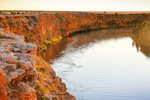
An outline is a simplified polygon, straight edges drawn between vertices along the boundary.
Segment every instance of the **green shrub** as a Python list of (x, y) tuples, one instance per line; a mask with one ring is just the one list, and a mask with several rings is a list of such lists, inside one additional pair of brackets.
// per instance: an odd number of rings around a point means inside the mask
[(41, 50), (45, 52), (46, 52), (47, 48), (47, 46), (46, 45), (42, 45)]
[(35, 90), (40, 89), (42, 87), (39, 85), (38, 84), (35, 88)]
[(2, 37), (2, 33), (0, 31), (0, 37)]
[(42, 95), (41, 100), (46, 100), (45, 96), (43, 96)]
[(43, 44), (47, 46), (48, 45), (52, 44), (52, 42), (47, 40), (46, 41), (45, 40)]

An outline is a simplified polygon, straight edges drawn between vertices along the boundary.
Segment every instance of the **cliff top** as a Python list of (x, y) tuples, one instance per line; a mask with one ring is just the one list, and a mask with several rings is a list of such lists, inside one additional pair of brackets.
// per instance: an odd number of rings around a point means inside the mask
[(107, 14), (150, 14), (150, 11), (36, 11), (32, 10), (34, 11), (30, 10), (0, 10), (0, 15), (37, 15), (43, 13), (63, 13), (78, 12), (85, 12), (92, 13)]

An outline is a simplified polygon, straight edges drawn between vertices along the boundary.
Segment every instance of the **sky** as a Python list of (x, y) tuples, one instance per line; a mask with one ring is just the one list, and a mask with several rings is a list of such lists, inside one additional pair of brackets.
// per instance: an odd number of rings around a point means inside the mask
[(40, 10), (57, 11), (150, 11), (150, 0), (0, 0), (0, 10)]

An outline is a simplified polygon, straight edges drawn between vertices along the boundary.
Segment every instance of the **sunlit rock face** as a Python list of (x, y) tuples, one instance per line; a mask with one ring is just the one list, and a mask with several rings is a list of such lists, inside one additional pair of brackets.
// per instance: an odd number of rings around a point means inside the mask
[[(37, 48), (37, 46), (33, 44), (29, 44), (25, 43), (23, 38), (24, 37), (13, 34), (11, 34), (5, 31), (5, 32), (2, 30), (0, 30), (1, 35), (0, 44), (0, 83), (0, 90), (1, 92), (0, 97), (2, 97), (2, 100), (6, 99), (18, 100), (22, 100), (20, 99), (27, 100), (25, 99), (32, 100), (36, 100), (36, 92), (33, 87), (35, 86), (35, 80), (37, 79), (38, 75), (36, 68), (35, 69), (36, 57), (33, 55), (36, 54)], [(30, 83), (34, 83), (32, 85), (28, 84)]]
[(37, 50), (37, 46), (35, 44), (31, 43), (25, 43), (24, 40), (23, 36), (19, 36), (14, 34), (11, 34), (6, 31), (3, 31), (1, 28), (0, 31), (0, 80), (0, 99), (3, 100), (29, 100), (44, 99), (51, 100), (56, 98), (56, 100), (65, 99), (63, 98), (70, 100), (75, 100), (75, 97), (66, 92), (66, 87), (64, 83), (62, 83), (60, 78), (56, 76), (55, 72), (53, 70), (42, 58), (38, 58), (36, 55)]
[[(135, 26), (137, 23), (150, 18), (149, 14), (106, 14), (86, 12), (65, 12), (59, 13), (56, 12), (52, 13), (48, 13), (36, 15), (8, 15), (10, 16), (4, 15), (0, 15), (0, 27), (7, 31), (0, 30), (0, 97), (3, 100), (33, 100), (37, 99), (39, 100), (43, 99), (52, 100), (75, 100), (75, 97), (66, 92), (66, 86), (56, 74), (53, 70), (43, 59), (36, 56), (37, 46), (40, 47), (45, 41), (56, 40), (59, 36), (65, 37), (75, 32), (79, 32), (98, 29), (99, 28), (118, 27)], [(11, 34), (7, 32), (8, 31), (16, 34)], [(24, 43), (27, 42), (33, 42), (31, 43)], [(24, 35), (25, 37), (19, 35)]]
[(25, 36), (25, 40), (30, 42), (35, 43), (39, 46), (42, 45), (43, 42), (47, 40), (50, 40), (56, 38), (60, 36), (64, 37), (69, 35), (75, 32), (85, 31), (90, 30), (94, 30), (100, 28), (116, 27), (135, 26), (135, 24), (141, 21), (142, 20), (147, 19), (150, 17), (149, 14), (110, 14), (86, 12), (54, 12), (50, 13), (43, 13), (36, 15), (12, 15), (6, 16), (8, 15), (2, 16), (0, 16), (0, 27), (8, 31), (16, 34), (20, 34)]

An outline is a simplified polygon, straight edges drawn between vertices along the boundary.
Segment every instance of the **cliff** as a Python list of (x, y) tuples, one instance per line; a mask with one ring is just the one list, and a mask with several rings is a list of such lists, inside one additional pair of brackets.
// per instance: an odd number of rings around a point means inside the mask
[(149, 19), (150, 17), (149, 13), (141, 13), (135, 14), (137, 13), (131, 14), (122, 14), (116, 14), (118, 13), (113, 14), (90, 12), (54, 12), (52, 13), (41, 13), (34, 15), (1, 15), (0, 18), (0, 27), (12, 33), (13, 33), (26, 36), (25, 37), (25, 41), (35, 43), (42, 49), (44, 50), (46, 47), (45, 48), (43, 44), (50, 44), (61, 39), (63, 37), (65, 37), (76, 32), (79, 32), (93, 30), (101, 28), (120, 27), (125, 27), (134, 26), (138, 23), (146, 19)]
[[(75, 100), (75, 97), (66, 92), (66, 87), (62, 80), (58, 77), (50, 66), (50, 65), (45, 62), (42, 58), (36, 56), (37, 49), (38, 47), (43, 50), (46, 50), (47, 45), (60, 40), (62, 38), (78, 32), (94, 30), (101, 28), (120, 27), (127, 27), (136, 26), (136, 24), (150, 18), (150, 13), (138, 14), (116, 14), (118, 13), (112, 14), (101, 13), (83, 12), (55, 12), (51, 13), (41, 13), (34, 15), (0, 15), (0, 28), (2, 28), (0, 31), (0, 100), (33, 100), (37, 99), (39, 100), (43, 99), (52, 100)], [(23, 37), (18, 35), (25, 35)], [(9, 34), (13, 32), (15, 34)], [(25, 41), (23, 40), (25, 36)], [(25, 43), (30, 42), (32, 43)]]
[(75, 100), (75, 97), (66, 92), (66, 87), (65, 85), (58, 76), (57, 77), (54, 71), (50, 66), (50, 65), (45, 62), (42, 58), (36, 56), (37, 48), (36, 44), (30, 43), (26, 43), (23, 36), (19, 36), (14, 34), (11, 34), (6, 31), (1, 30), (0, 28), (0, 100), (37, 100), (35, 99), (42, 100)]

